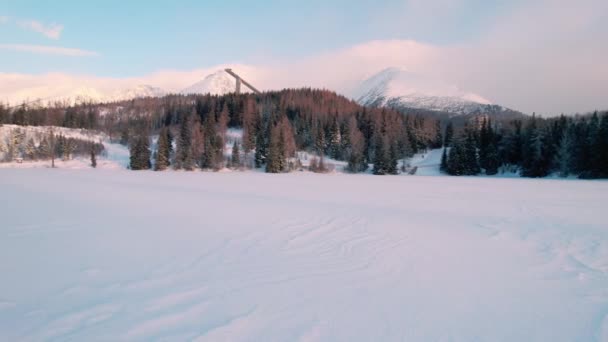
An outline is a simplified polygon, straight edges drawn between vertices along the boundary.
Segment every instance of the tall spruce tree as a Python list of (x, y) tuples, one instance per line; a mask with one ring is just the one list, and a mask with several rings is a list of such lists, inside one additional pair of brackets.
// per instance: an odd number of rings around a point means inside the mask
[(330, 131), (329, 147), (329, 151), (331, 158), (338, 160), (342, 160), (342, 138), (340, 128), (337, 117), (335, 117), (332, 124)]
[(608, 112), (605, 112), (601, 120), (600, 125), (598, 130), (597, 139), (594, 145), (595, 149), (594, 153), (597, 154), (597, 158), (598, 162), (597, 167), (598, 177), (603, 178), (608, 178)]
[(130, 148), (130, 166), (131, 170), (146, 170), (151, 168), (150, 156), (151, 154), (150, 148), (149, 139), (148, 135), (144, 133), (140, 133), (136, 138), (132, 140)]
[(271, 173), (279, 173), (285, 170), (284, 142), (284, 138), (282, 130), (278, 126), (271, 128), (270, 143), (268, 150), (268, 154), (266, 166), (266, 172)]
[(182, 119), (179, 129), (179, 134), (177, 142), (177, 149), (175, 159), (175, 169), (193, 170), (194, 166), (194, 158), (192, 148), (192, 127), (194, 122), (192, 113)]
[(464, 160), (466, 167), (465, 175), (476, 175), (480, 173), (480, 169), (478, 157), (477, 152), (477, 142), (474, 130), (469, 128), (465, 130), (466, 132), (466, 136), (464, 144), (465, 156), (465, 160)]
[(446, 126), (445, 130), (444, 141), (443, 145), (447, 147), (451, 146), (454, 132), (452, 123), (450, 120)]
[(431, 148), (437, 149), (442, 147), (444, 142), (443, 137), (441, 126), (441, 121), (436, 119), (435, 124), (435, 135), (432, 144)]
[(451, 141), (451, 147), (448, 155), (447, 156), (447, 165), (446, 170), (448, 174), (457, 176), (464, 175), (468, 175), (469, 169), (467, 162), (467, 152), (462, 138), (453, 138)]
[(170, 165), (170, 153), (169, 130), (167, 127), (163, 127), (160, 132), (157, 145), (157, 149), (155, 157), (154, 170), (159, 171), (166, 170)]
[(388, 173), (387, 169), (388, 169), (386, 145), (384, 140), (381, 134), (376, 134), (374, 141), (374, 151), (373, 174), (378, 175), (384, 175)]
[(572, 158), (573, 138), (573, 133), (574, 133), (572, 129), (567, 129), (563, 132), (556, 155), (556, 162), (555, 162), (560, 177), (568, 177), (572, 170)]
[(448, 166), (447, 147), (444, 146), (442, 153), (440, 165), (440, 171), (446, 173), (447, 173)]
[(354, 173), (367, 171), (368, 165), (365, 155), (365, 138), (363, 134), (358, 127), (357, 121), (354, 117), (349, 120), (349, 133), (348, 137), (349, 143), (349, 147), (347, 150), (348, 157), (348, 161), (347, 170)]
[(90, 154), (91, 166), (92, 168), (96, 168), (97, 164), (96, 153), (96, 148), (94, 143), (91, 143), (90, 146)]
[(233, 144), (231, 158), (231, 163), (233, 168), (238, 168), (241, 166), (240, 153), (239, 145), (238, 141), (235, 140)]
[(268, 140), (269, 132), (269, 126), (267, 118), (265, 117), (258, 121), (258, 127), (256, 131), (256, 136), (255, 145), (256, 149), (255, 154), (255, 167), (260, 168), (265, 165), (268, 153), (268, 148), (269, 138)]

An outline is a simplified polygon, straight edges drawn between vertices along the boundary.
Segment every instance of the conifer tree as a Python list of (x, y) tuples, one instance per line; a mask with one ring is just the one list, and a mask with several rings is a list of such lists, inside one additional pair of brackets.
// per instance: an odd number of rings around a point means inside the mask
[(224, 104), (220, 113), (217, 121), (218, 129), (217, 128), (218, 133), (222, 139), (223, 140), (225, 140), (225, 136), (227, 131), (229, 120), (230, 120), (228, 107), (226, 102), (224, 102)]
[(348, 161), (347, 170), (354, 173), (367, 171), (368, 165), (365, 159), (364, 150), (365, 152), (365, 139), (362, 133), (357, 126), (357, 121), (353, 116), (349, 122), (349, 140), (349, 148), (347, 149), (348, 157)]
[(258, 122), (259, 127), (258, 125), (256, 137), (255, 166), (256, 168), (260, 168), (267, 163), (266, 162), (268, 151), (268, 137), (269, 133), (268, 124), (267, 120), (263, 119)]
[(560, 177), (567, 177), (571, 173), (572, 159), (571, 155), (573, 146), (573, 136), (572, 138), (573, 130), (571, 129), (566, 129), (563, 133), (559, 145), (556, 156), (556, 160), (557, 168)]
[(499, 154), (495, 143), (491, 143), (488, 147), (486, 153), (486, 162), (485, 173), (488, 175), (494, 175), (498, 173), (498, 170), (501, 164)]
[(146, 170), (151, 168), (151, 164), (150, 159), (151, 154), (148, 135), (144, 133), (141, 133), (131, 141), (130, 152), (130, 166), (131, 170)]
[(281, 152), (282, 140), (278, 129), (275, 126), (271, 131), (270, 139), (270, 143), (268, 149), (268, 154), (266, 162), (266, 172), (271, 173), (279, 173), (283, 171), (284, 157)]
[(340, 126), (336, 117), (333, 122), (331, 127), (330, 134), (330, 153), (331, 157), (337, 160), (342, 160), (342, 138), (340, 130)]
[(97, 164), (96, 156), (95, 145), (96, 144), (92, 143), (90, 145), (90, 152), (91, 166), (94, 168), (96, 168)]
[(447, 162), (447, 147), (444, 146), (442, 153), (440, 167), (440, 171), (443, 172), (447, 172), (448, 165)]
[(465, 158), (464, 163), (465, 161), (466, 168), (465, 175), (476, 175), (480, 173), (480, 169), (477, 152), (477, 147), (475, 133), (472, 129), (465, 129), (466, 133), (466, 137), (464, 142)]
[(27, 143), (25, 147), (25, 155), (28, 159), (33, 160), (35, 160), (37, 155), (37, 148), (33, 139), (34, 138), (30, 138)]
[(444, 142), (443, 145), (448, 147), (452, 144), (453, 134), (454, 134), (453, 130), (453, 126), (452, 122), (449, 122), (446, 127), (445, 132)]
[(189, 115), (183, 119), (180, 124), (178, 140), (177, 141), (177, 148), (175, 160), (175, 168), (178, 169), (192, 170), (194, 167), (194, 158), (192, 148), (192, 137), (193, 115)]
[(169, 136), (169, 131), (167, 127), (163, 127), (160, 132), (157, 145), (157, 150), (155, 156), (154, 170), (161, 171), (167, 169), (170, 165), (170, 159)]
[(241, 166), (240, 153), (238, 141), (235, 140), (233, 144), (232, 150), (231, 163), (233, 168), (238, 168)]
[(458, 176), (463, 175), (467, 175), (469, 171), (469, 168), (467, 164), (467, 152), (462, 139), (458, 138), (453, 138), (451, 142), (451, 147), (449, 153), (447, 157), (447, 165), (446, 170), (448, 174)]
[(73, 154), (76, 148), (76, 143), (74, 139), (72, 138), (66, 138), (64, 144), (64, 152), (63, 159), (66, 160), (71, 160), (73, 156)]
[(548, 171), (548, 163), (545, 154), (544, 138), (544, 133), (539, 129), (537, 121), (538, 119), (533, 115), (526, 128), (522, 167), (522, 175), (526, 177), (543, 177), (547, 175)]
[(380, 134), (377, 134), (375, 140), (374, 147), (375, 145), (374, 152), (374, 157), (373, 174), (378, 175), (383, 175), (387, 174), (387, 160), (386, 156), (387, 154), (385, 149), (386, 145), (383, 139)]
[(319, 123), (317, 127), (315, 143), (315, 148), (316, 152), (320, 155), (325, 153), (326, 142), (325, 139), (325, 133), (323, 128), (321, 124)]
[(597, 163), (597, 176), (601, 178), (608, 178), (608, 111), (603, 116), (598, 130), (597, 139), (595, 143), (595, 152), (593, 152), (597, 154), (598, 165)]
[(431, 147), (435, 149), (441, 148), (442, 147), (444, 142), (443, 140), (443, 136), (441, 128), (441, 121), (436, 119), (435, 124), (435, 134), (433, 142)]
[(386, 173), (391, 175), (395, 175), (398, 174), (398, 159), (399, 159), (398, 155), (397, 146), (396, 142), (389, 142), (388, 145), (388, 152), (386, 169)]

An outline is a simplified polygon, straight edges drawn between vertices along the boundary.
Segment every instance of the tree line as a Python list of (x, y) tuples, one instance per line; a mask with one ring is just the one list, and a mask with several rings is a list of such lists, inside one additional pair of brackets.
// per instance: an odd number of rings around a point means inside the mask
[(557, 118), (542, 119), (534, 115), (526, 120), (515, 120), (505, 126), (495, 124), (488, 117), (466, 126), (454, 139), (446, 139), (441, 162), (441, 170), (450, 175), (475, 175), (482, 174), (491, 175), (507, 171), (517, 172), (524, 177), (544, 177), (554, 173), (564, 177), (572, 175), (581, 178), (608, 178), (608, 113), (600, 114), (596, 112), (591, 115), (572, 117), (561, 116)]
[[(324, 173), (329, 167), (327, 159), (344, 161), (348, 172), (371, 172), (378, 175), (403, 173), (406, 159), (418, 152), (445, 146), (440, 169), (449, 175), (472, 175), (516, 171), (525, 177), (543, 177), (552, 173), (590, 178), (605, 177), (606, 145), (606, 118), (598, 113), (593, 115), (544, 119), (534, 116), (511, 120), (479, 115), (463, 124), (463, 119), (438, 118), (418, 113), (404, 113), (388, 108), (367, 108), (331, 91), (306, 88), (253, 94), (201, 95), (170, 95), (159, 98), (145, 98), (107, 104), (57, 105), (47, 107), (24, 105), (11, 109), (0, 105), (0, 123), (53, 125), (101, 130), (110, 136), (111, 140), (128, 146), (131, 152), (131, 169), (147, 169), (218, 170), (225, 167), (242, 168), (260, 168), (273, 173), (301, 169), (304, 161), (296, 151), (306, 151), (315, 156), (308, 163), (311, 170)], [(226, 133), (231, 128), (242, 129), (242, 137), (237, 140), (227, 138)]]
[(0, 139), (0, 160), (3, 162), (12, 162), (19, 159), (32, 161), (60, 159), (66, 161), (78, 156), (90, 157), (92, 164), (96, 164), (96, 156), (104, 152), (104, 146), (100, 143), (87, 140), (64, 136), (62, 133), (56, 134), (50, 129), (46, 132), (36, 132), (32, 134), (28, 134), (25, 130), (18, 128), (8, 130), (3, 139)]

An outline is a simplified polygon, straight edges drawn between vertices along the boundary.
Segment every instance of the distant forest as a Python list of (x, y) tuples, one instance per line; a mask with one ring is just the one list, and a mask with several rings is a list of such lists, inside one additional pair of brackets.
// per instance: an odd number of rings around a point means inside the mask
[[(288, 89), (257, 95), (250, 94), (206, 95), (171, 95), (160, 98), (146, 98), (107, 104), (87, 104), (72, 106), (61, 103), (49, 106), (22, 105), (11, 109), (0, 104), (0, 124), (71, 127), (103, 131), (114, 141), (129, 146), (131, 153), (130, 168), (134, 170), (149, 169), (162, 170), (170, 168), (186, 170), (257, 167), (272, 173), (288, 172), (302, 167), (295, 151), (307, 151), (317, 156), (310, 164), (311, 171), (322, 172), (327, 170), (324, 160), (328, 158), (347, 162), (347, 171), (355, 173), (368, 171), (380, 175), (408, 172), (406, 159), (417, 153), (429, 149), (443, 148), (441, 171), (451, 175), (492, 175), (501, 172), (518, 172), (525, 177), (544, 177), (552, 173), (583, 178), (608, 178), (608, 113), (542, 118), (533, 115), (515, 119), (497, 118), (483, 114), (452, 119), (386, 108), (367, 108), (331, 91), (310, 89)], [(225, 157), (226, 133), (229, 128), (243, 129), (242, 141), (234, 142), (231, 157)]]

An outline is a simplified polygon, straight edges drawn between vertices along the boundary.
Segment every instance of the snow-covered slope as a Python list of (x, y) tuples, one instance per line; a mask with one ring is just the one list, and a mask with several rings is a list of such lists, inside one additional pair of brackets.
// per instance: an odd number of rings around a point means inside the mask
[(75, 89), (69, 92), (70, 93), (53, 100), (58, 100), (62, 102), (67, 102), (72, 104), (89, 103), (96, 103), (105, 102), (108, 96), (101, 91), (92, 87), (84, 86)]
[(94, 170), (0, 169), (0, 341), (497, 341), (608, 341), (608, 213), (605, 206), (608, 183), (573, 180), (497, 179), (446, 177), (376, 177), (368, 175), (331, 176), (306, 173), (289, 174), (125, 171)]
[(490, 101), (477, 94), (463, 91), (454, 86), (433, 78), (396, 68), (387, 68), (362, 82), (352, 96), (362, 105), (373, 106), (385, 106), (415, 108), (446, 112), (456, 114), (469, 114), (483, 112), (487, 106), (492, 105)]
[[(51, 126), (27, 126), (9, 125), (8, 124), (0, 126), (0, 160), (4, 159), (11, 136), (17, 132), (23, 137), (20, 148), (21, 150), (31, 138), (35, 145), (39, 145), (44, 136), (48, 136), (52, 128), (54, 135), (61, 135), (67, 138), (71, 138), (98, 143), (104, 144), (104, 152), (98, 156), (98, 163), (97, 167), (101, 169), (126, 169), (129, 162), (129, 151), (127, 147), (110, 141), (107, 135), (102, 133), (90, 130)], [(88, 156), (84, 157), (77, 156), (70, 160), (64, 161), (59, 158), (55, 160), (56, 167), (73, 169), (80, 168), (90, 168), (90, 160)], [(35, 161), (25, 160), (21, 163), (14, 162), (0, 162), (0, 168), (49, 168), (50, 160), (39, 160)]]
[[(219, 70), (208, 75), (202, 80), (182, 90), (180, 93), (185, 94), (203, 94), (222, 95), (236, 91), (236, 81), (233, 77), (223, 70)], [(249, 90), (242, 85), (241, 88), (241, 92), (246, 92)]]
[(139, 85), (134, 87), (123, 90), (119, 90), (107, 97), (106, 101), (121, 101), (139, 98), (152, 97), (161, 97), (167, 94), (164, 90), (160, 88), (147, 85)]
[(49, 100), (56, 101), (67, 102), (71, 104), (92, 103), (97, 103), (121, 101), (147, 97), (157, 97), (166, 95), (166, 92), (160, 88), (147, 85), (137, 85), (137, 86), (129, 88), (110, 91), (104, 91), (91, 87), (86, 86), (80, 87), (70, 90), (63, 95), (53, 97)]

